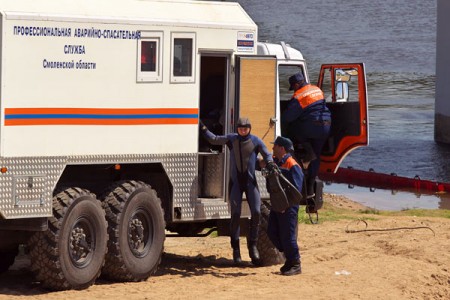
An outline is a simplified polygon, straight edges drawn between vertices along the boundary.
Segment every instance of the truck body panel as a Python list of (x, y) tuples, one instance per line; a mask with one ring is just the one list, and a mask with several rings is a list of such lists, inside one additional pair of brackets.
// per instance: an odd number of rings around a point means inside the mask
[[(198, 130), (198, 118), (209, 122), (214, 133), (223, 134), (235, 131), (234, 123), (240, 115), (249, 116), (253, 123), (253, 133), (262, 138), (270, 150), (270, 143), (280, 132), (280, 117), (284, 102), (292, 96), (286, 87), (288, 76), (299, 70), (310, 80), (302, 53), (286, 44), (257, 43), (258, 27), (237, 3), (222, 3), (206, 1), (109, 1), (97, 0), (93, 6), (92, 1), (32, 2), (0, 1), (1, 26), (0, 165), (5, 171), (0, 176), (0, 215), (5, 219), (48, 217), (52, 215), (52, 195), (61, 183), (78, 185), (96, 192), (115, 178), (120, 178), (120, 171), (107, 176), (116, 165), (139, 166), (126, 168), (128, 179), (140, 165), (150, 168), (135, 175), (150, 183), (158, 176), (165, 178), (169, 196), (162, 200), (168, 222), (185, 222), (229, 218), (228, 189), (228, 149), (206, 145)], [(97, 186), (82, 179), (83, 172), (105, 174)], [(268, 198), (263, 176), (258, 175), (262, 196)], [(80, 166), (82, 171), (72, 175), (70, 166)], [(243, 217), (249, 216), (248, 206), (244, 205)]]
[[(179, 219), (188, 220), (210, 218), (218, 212), (222, 216), (228, 215), (228, 206), (222, 193), (220, 200), (208, 205), (215, 208), (203, 213), (203, 203), (197, 201), (197, 181), (198, 125), (200, 94), (200, 53), (222, 57), (228, 64), (221, 72), (231, 78), (231, 58), (234, 53), (255, 54), (257, 27), (238, 4), (192, 1), (131, 1), (123, 2), (98, 1), (98, 6), (88, 2), (61, 1), (57, 3), (42, 0), (39, 5), (31, 1), (19, 2), (1, 1), (2, 18), (1, 65), (1, 90), (0, 163), (8, 172), (0, 176), (1, 195), (0, 214), (5, 218), (47, 217), (52, 215), (52, 194), (64, 169), (70, 165), (79, 165), (128, 163), (133, 164), (154, 163), (161, 164), (173, 187), (173, 208), (183, 211)], [(175, 39), (192, 41), (191, 76), (174, 76)], [(148, 76), (140, 71), (142, 43), (146, 41), (155, 42), (158, 68)], [(230, 93), (224, 101), (233, 102), (234, 94)], [(223, 174), (218, 184), (223, 184)]]

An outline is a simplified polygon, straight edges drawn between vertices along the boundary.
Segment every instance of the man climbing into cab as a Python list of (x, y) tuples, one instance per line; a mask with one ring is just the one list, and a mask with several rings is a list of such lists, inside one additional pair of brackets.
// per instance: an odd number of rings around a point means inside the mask
[(307, 171), (306, 191), (308, 198), (313, 198), (315, 193), (314, 188), (315, 179), (318, 174), (320, 165), (320, 154), (329, 134), (331, 125), (331, 113), (327, 107), (322, 90), (316, 86), (311, 84), (306, 81), (302, 73), (298, 72), (289, 78), (290, 90), (294, 91), (293, 95), (281, 117), (282, 135), (290, 138), (296, 146), (303, 148), (307, 154), (302, 160), (304, 167)]

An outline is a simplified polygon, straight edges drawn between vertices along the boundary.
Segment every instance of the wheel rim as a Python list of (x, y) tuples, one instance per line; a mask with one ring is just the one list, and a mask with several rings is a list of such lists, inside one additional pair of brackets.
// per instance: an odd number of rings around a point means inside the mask
[(95, 239), (94, 226), (88, 218), (84, 217), (79, 217), (72, 227), (71, 232), (69, 238), (69, 250), (70, 258), (73, 264), (78, 267), (82, 268), (88, 265), (92, 259), (95, 247)]
[(129, 220), (128, 225), (128, 243), (131, 250), (134, 256), (139, 257), (144, 257), (148, 253), (152, 243), (153, 239), (153, 227), (152, 220), (149, 214), (146, 210), (141, 208), (136, 210)]

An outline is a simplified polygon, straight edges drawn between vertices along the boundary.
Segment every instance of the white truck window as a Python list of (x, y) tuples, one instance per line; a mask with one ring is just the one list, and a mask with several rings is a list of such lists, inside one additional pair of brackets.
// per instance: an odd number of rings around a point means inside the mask
[(172, 47), (171, 56), (172, 58), (171, 63), (172, 67), (171, 74), (171, 82), (194, 82), (195, 51), (195, 33), (172, 33)]
[(141, 38), (138, 42), (137, 77), (137, 82), (158, 82), (162, 81), (161, 59), (162, 47), (162, 38), (163, 36), (162, 32), (141, 32)]

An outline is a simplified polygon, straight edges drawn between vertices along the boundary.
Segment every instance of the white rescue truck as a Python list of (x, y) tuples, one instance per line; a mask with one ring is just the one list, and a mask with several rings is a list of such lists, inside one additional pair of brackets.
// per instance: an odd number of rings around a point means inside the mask
[[(184, 236), (197, 234), (206, 228), (217, 228), (220, 234), (226, 234), (230, 215), (228, 194), (228, 153), (226, 147), (210, 146), (199, 134), (199, 117), (218, 135), (235, 131), (234, 124), (239, 116), (248, 116), (252, 122), (252, 133), (262, 138), (267, 144), (280, 134), (280, 112), (291, 95), (287, 82), (288, 76), (300, 71), (309, 79), (305, 62), (301, 53), (285, 44), (258, 43), (258, 27), (238, 3), (204, 1), (102, 0), (20, 0), (0, 0), (0, 271), (5, 271), (14, 261), (19, 245), (27, 245), (36, 279), (49, 289), (85, 288), (94, 283), (101, 273), (112, 280), (127, 281), (144, 280), (154, 273), (160, 261), (167, 230)], [(350, 149), (367, 144), (367, 106), (364, 64), (341, 64), (323, 66), (318, 83), (330, 97), (328, 105), (333, 113), (333, 129), (322, 158), (325, 171), (333, 172)], [(268, 198), (263, 177), (259, 175), (262, 196)], [(250, 214), (247, 205), (242, 215), (244, 224)]]

